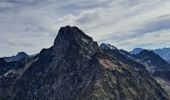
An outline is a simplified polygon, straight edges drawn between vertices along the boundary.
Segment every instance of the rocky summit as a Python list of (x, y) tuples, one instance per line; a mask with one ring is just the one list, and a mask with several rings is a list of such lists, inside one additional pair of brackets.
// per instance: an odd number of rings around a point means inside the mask
[[(22, 68), (15, 69), (10, 73), (1, 75), (0, 80), (0, 99), (5, 100), (168, 100), (168, 96), (155, 80), (153, 79), (143, 65), (136, 62), (130, 61), (115, 49), (110, 50), (110, 49), (105, 50), (98, 47), (98, 44), (92, 38), (88, 36), (82, 31), (76, 27), (67, 26), (60, 29), (56, 38), (54, 44), (51, 48), (47, 49), (43, 49), (37, 56), (30, 59), (25, 64)], [(3, 60), (2, 63), (6, 63)]]

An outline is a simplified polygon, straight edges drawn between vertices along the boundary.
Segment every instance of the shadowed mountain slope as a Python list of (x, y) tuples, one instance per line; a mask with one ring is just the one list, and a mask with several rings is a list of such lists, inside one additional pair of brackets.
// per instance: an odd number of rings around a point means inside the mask
[[(32, 59), (29, 63), (25, 65), (25, 69), (19, 73), (12, 77), (9, 75), (1, 77), (0, 82), (1, 80), (0, 87), (2, 85), (2, 81), (6, 80), (10, 81), (9, 87), (5, 90), (6, 96), (0, 94), (0, 97), (12, 100), (102, 100), (106, 99), (111, 100), (168, 100), (167, 94), (163, 90), (157, 83), (150, 75), (146, 70), (143, 65), (127, 60), (123, 55), (116, 51), (112, 51), (106, 52), (98, 47), (97, 42), (93, 41), (94, 40), (76, 27), (67, 26), (61, 28), (55, 41), (53, 46), (48, 49), (43, 49), (38, 56)], [(113, 55), (108, 52), (116, 52)], [(3, 86), (0, 90), (2, 93)], [(18, 70), (15, 71), (18, 72)]]

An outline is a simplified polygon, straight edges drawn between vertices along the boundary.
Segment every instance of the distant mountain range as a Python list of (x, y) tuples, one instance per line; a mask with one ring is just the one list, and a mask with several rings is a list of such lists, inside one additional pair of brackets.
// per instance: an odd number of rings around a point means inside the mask
[[(163, 49), (158, 49), (152, 50), (153, 52), (157, 54), (169, 63), (170, 63), (170, 48), (161, 48)], [(144, 49), (140, 48), (136, 48), (131, 51), (132, 54), (138, 54), (139, 53)]]
[[(53, 46), (47, 49), (42, 49), (40, 53), (35, 56), (23, 56), (18, 56), (6, 58), (0, 58), (0, 100), (169, 100), (168, 92), (161, 84), (157, 79), (158, 77), (162, 80), (170, 80), (166, 77), (169, 75), (169, 64), (159, 56), (152, 51), (142, 50), (140, 53), (132, 54), (124, 50), (120, 50), (113, 46), (109, 44), (105, 44), (103, 43), (99, 46), (92, 38), (88, 36), (82, 31), (76, 27), (67, 26), (65, 27), (61, 27), (55, 40)], [(159, 72), (162, 71), (161, 75)], [(167, 74), (164, 74), (165, 71)]]
[(18, 61), (24, 58), (28, 58), (30, 56), (24, 52), (19, 52), (17, 55), (9, 57), (3, 57), (3, 59), (7, 62), (11, 62)]
[(154, 52), (155, 53), (162, 57), (164, 59), (168, 62), (170, 63), (170, 48), (164, 48), (162, 49), (155, 49)]

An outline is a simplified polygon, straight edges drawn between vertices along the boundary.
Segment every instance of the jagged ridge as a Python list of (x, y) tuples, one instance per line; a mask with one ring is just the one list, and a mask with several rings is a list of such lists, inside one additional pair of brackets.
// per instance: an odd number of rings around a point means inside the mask
[[(121, 54), (115, 50), (117, 56), (110, 55), (109, 53), (99, 49), (98, 44), (94, 42), (92, 38), (86, 35), (79, 29), (75, 27), (66, 26), (61, 28), (57, 37), (52, 47), (48, 49), (43, 49), (39, 55), (33, 61), (22, 74), (13, 78), (14, 80), (7, 91), (6, 99), (16, 100), (33, 100), (31, 99), (40, 100), (44, 99), (47, 100), (92, 100), (90, 99), (98, 100), (109, 99), (122, 100), (126, 99), (133, 100), (163, 100), (161, 99), (167, 100), (167, 95), (145, 69), (144, 66), (134, 62), (128, 62)], [(5, 76), (0, 80), (5, 80), (6, 78)], [(121, 58), (125, 59), (126, 60), (121, 60)]]

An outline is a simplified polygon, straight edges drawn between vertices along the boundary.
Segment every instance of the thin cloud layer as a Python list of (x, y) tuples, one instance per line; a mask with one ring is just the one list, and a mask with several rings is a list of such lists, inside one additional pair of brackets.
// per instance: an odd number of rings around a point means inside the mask
[(58, 30), (61, 26), (72, 25), (77, 26), (91, 36), (100, 43), (103, 42), (111, 43), (119, 48), (121, 48), (129, 50), (135, 47), (151, 48), (170, 47), (170, 5), (170, 0), (156, 0), (152, 1), (144, 0), (94, 0), (96, 1), (88, 0), (26, 0), (1, 0), (0, 3), (0, 49), (0, 56), (7, 56), (15, 54), (20, 51), (24, 51), (30, 54), (33, 54), (38, 52), (43, 48), (51, 46), (57, 34)]

